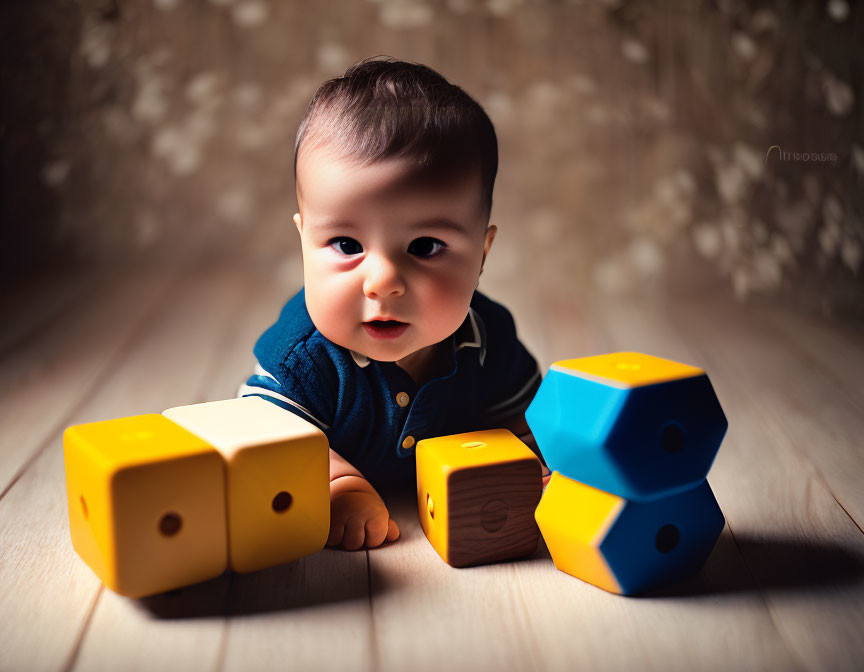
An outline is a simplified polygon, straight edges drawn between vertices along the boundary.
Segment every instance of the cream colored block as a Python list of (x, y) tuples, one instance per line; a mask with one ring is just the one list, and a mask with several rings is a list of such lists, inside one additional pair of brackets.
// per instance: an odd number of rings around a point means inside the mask
[(228, 566), (236, 572), (249, 572), (292, 561), (321, 550), (325, 545), (329, 529), (329, 443), (322, 431), (294, 414), (258, 397), (246, 397), (172, 408), (164, 411), (163, 415), (214, 446), (223, 455), (227, 469)]

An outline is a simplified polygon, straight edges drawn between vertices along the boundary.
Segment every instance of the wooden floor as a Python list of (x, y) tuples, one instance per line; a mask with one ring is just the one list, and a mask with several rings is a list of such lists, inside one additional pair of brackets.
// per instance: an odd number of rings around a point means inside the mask
[(391, 501), (403, 537), (396, 544), (369, 552), (325, 551), (292, 564), (249, 575), (231, 575), (149, 600), (131, 601), (107, 591), (74, 552), (69, 539), (60, 435), (65, 426), (231, 396), (251, 366), (251, 345), (294, 287), (268, 270), (201, 263), (42, 280), (0, 298), (0, 670), (475, 670), (860, 670), (864, 659), (864, 464), (864, 339), (862, 333), (778, 310), (739, 307), (723, 296), (641, 301), (579, 296), (560, 286), (535, 297), (500, 268), (484, 275), (481, 289), (511, 308), (523, 339), (545, 369), (554, 359), (634, 349), (699, 365), (707, 370), (731, 424), (709, 478), (728, 523), (702, 574), (696, 580), (647, 597), (622, 599), (556, 571), (544, 547), (527, 560), (462, 570), (447, 567), (424, 540), (411, 499)]

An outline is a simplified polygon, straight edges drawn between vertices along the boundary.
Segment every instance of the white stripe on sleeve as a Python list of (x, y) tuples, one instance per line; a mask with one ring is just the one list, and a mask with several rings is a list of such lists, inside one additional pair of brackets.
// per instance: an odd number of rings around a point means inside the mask
[(286, 403), (299, 410), (304, 414), (315, 424), (324, 431), (331, 427), (314, 416), (311, 412), (301, 405), (285, 396), (267, 388), (242, 384), (238, 390), (238, 396), (257, 395), (267, 396)]
[(537, 371), (519, 391), (509, 398), (486, 409), (486, 413), (495, 413), (507, 408), (512, 405), (518, 406), (517, 402), (525, 395), (526, 395), (541, 377), (541, 373), (539, 367), (538, 367)]

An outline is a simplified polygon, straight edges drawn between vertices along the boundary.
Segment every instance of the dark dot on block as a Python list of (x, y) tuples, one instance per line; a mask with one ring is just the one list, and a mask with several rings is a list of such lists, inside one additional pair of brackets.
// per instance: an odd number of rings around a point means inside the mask
[(493, 533), (497, 532), (505, 525), (508, 515), (508, 505), (504, 502), (500, 500), (492, 500), (484, 505), (482, 509), (481, 526), (486, 532)]
[(670, 523), (662, 527), (658, 532), (655, 539), (656, 548), (662, 553), (667, 553), (673, 550), (677, 545), (680, 539), (680, 534), (678, 528)]
[(672, 454), (680, 452), (684, 447), (685, 440), (684, 433), (681, 427), (671, 423), (664, 428), (661, 437), (661, 445), (666, 452)]
[(434, 519), (434, 503), (429, 493), (427, 493), (426, 503), (427, 507), (427, 511), (430, 517), (430, 518)]
[(82, 494), (80, 497), (80, 502), (82, 510), (83, 515), (85, 520), (89, 519), (89, 512), (87, 504), (85, 499)]
[(272, 507), (275, 512), (282, 513), (288, 510), (293, 502), (293, 498), (290, 493), (281, 490), (274, 498), (272, 502)]
[(165, 536), (172, 536), (178, 533), (182, 526), (182, 519), (177, 513), (166, 513), (159, 522), (159, 531)]

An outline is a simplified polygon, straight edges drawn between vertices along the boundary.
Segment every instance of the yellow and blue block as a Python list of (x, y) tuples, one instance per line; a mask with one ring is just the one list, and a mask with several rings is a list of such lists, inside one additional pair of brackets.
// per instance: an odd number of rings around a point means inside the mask
[(526, 413), (526, 419), (553, 476), (534, 515), (557, 568), (609, 591), (629, 595), (676, 581), (700, 571), (726, 523), (706, 479), (729, 424), (703, 369), (643, 353), (622, 352), (554, 362)]
[(555, 471), (535, 512), (537, 522), (557, 569), (613, 593), (632, 595), (685, 579), (699, 572), (710, 554), (726, 522), (707, 481), (690, 490), (664, 498), (641, 502), (631, 501), (566, 477)]

